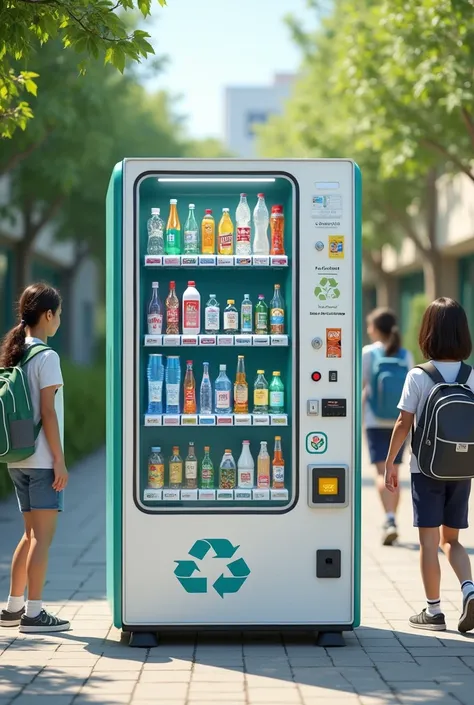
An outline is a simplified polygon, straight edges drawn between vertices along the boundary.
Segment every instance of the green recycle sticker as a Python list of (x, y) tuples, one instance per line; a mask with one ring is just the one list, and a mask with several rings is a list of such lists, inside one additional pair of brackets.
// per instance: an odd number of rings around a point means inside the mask
[(335, 278), (329, 277), (322, 277), (319, 282), (319, 286), (314, 289), (314, 294), (318, 300), (323, 301), (338, 299), (340, 296), (340, 291), (338, 282)]
[[(197, 540), (187, 554), (194, 560), (187, 559), (174, 561), (177, 565), (173, 572), (186, 592), (193, 594), (202, 594), (208, 592), (208, 578), (195, 574), (201, 572), (196, 560), (200, 561), (204, 559), (212, 548), (214, 552), (214, 559), (231, 559), (240, 546), (235, 546), (227, 539), (216, 538)], [(227, 575), (223, 572), (211, 586), (223, 599), (226, 594), (237, 593), (245, 582), (251, 571), (243, 558), (228, 562), (226, 568), (231, 575)]]

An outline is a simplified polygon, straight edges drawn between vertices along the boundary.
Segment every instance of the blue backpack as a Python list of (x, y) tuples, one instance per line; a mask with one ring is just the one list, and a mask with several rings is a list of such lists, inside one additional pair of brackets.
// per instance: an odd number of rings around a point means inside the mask
[(372, 373), (370, 385), (370, 393), (368, 400), (373, 413), (377, 418), (387, 420), (396, 420), (399, 412), (397, 408), (408, 371), (408, 364), (406, 350), (400, 349), (395, 356), (387, 356), (383, 347), (378, 347), (371, 350), (372, 360)]

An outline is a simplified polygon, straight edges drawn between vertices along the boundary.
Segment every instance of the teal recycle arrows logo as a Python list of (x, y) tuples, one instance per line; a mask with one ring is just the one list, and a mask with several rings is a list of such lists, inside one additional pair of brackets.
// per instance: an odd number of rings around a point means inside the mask
[[(231, 575), (221, 574), (211, 587), (223, 598), (226, 594), (237, 593), (245, 582), (251, 571), (243, 558), (228, 562), (226, 567)], [(201, 572), (195, 560), (185, 559), (187, 560), (175, 560), (176, 566), (174, 573), (186, 592), (195, 594), (208, 592), (208, 578), (194, 574)], [(232, 559), (239, 546), (233, 546), (229, 540), (217, 538), (213, 539), (203, 539), (197, 540), (187, 554), (198, 561), (203, 560), (211, 549), (215, 552), (214, 559)]]

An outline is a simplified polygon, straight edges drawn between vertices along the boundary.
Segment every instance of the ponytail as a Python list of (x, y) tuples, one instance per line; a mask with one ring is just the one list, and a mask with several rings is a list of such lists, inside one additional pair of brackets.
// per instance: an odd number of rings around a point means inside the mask
[(26, 328), (32, 329), (40, 323), (41, 316), (49, 311), (55, 314), (61, 303), (61, 298), (59, 292), (51, 286), (43, 283), (37, 283), (26, 288), (21, 297), (18, 305), (20, 322), (6, 334), (2, 342), (0, 352), (0, 365), (4, 367), (13, 367), (20, 363), (26, 352)]
[(390, 309), (380, 308), (371, 312), (368, 317), (368, 322), (372, 324), (374, 327), (383, 337), (385, 353), (388, 357), (395, 356), (399, 351), (401, 347), (402, 341), (395, 314)]
[(25, 342), (26, 338), (26, 325), (23, 319), (19, 324), (10, 330), (5, 336), (2, 342), (0, 357), (0, 365), (3, 367), (12, 367), (17, 365), (22, 359), (26, 351), (26, 346)]

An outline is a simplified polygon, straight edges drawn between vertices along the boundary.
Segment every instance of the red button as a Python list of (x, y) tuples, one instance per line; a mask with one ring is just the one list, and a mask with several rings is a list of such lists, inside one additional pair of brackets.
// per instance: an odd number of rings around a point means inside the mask
[(321, 380), (321, 373), (317, 371), (314, 371), (311, 376), (312, 380), (316, 382)]

